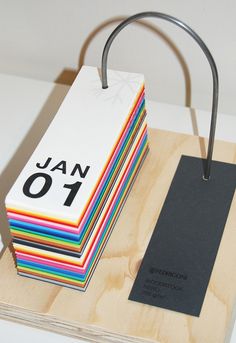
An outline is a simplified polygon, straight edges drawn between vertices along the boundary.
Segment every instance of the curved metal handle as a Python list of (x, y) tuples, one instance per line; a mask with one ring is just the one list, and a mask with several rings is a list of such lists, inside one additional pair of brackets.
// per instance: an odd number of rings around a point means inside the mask
[(107, 40), (103, 51), (101, 68), (102, 74), (102, 88), (104, 89), (108, 88), (107, 77), (107, 63), (108, 53), (111, 45), (114, 39), (122, 29), (126, 27), (129, 24), (140, 19), (148, 17), (153, 17), (162, 19), (170, 22), (176, 25), (181, 28), (189, 34), (198, 44), (201, 48), (205, 55), (210, 65), (212, 73), (213, 83), (213, 88), (212, 111), (211, 118), (210, 131), (208, 145), (208, 149), (206, 163), (204, 168), (204, 172), (203, 179), (208, 180), (210, 176), (211, 167), (213, 150), (215, 134), (217, 114), (218, 101), (219, 85), (217, 68), (214, 60), (209, 50), (198, 34), (193, 31), (188, 25), (184, 23), (180, 20), (172, 16), (163, 13), (157, 12), (143, 12), (132, 16), (121, 22), (110, 35)]

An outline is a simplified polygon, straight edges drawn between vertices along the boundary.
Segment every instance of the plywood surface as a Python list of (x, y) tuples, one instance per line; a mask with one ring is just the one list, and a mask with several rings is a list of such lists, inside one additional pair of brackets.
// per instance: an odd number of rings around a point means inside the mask
[[(85, 293), (17, 276), (11, 248), (6, 250), (0, 262), (0, 316), (4, 318), (71, 336), (82, 338), (91, 342), (149, 342), (172, 343), (217, 343), (229, 341), (233, 323), (236, 297), (236, 196), (234, 198), (203, 306), (200, 318), (190, 316), (130, 301), (128, 297), (138, 270), (141, 261), (153, 230), (181, 154), (193, 156), (202, 156), (204, 152), (204, 141), (197, 137), (150, 129), (149, 133), (150, 151), (120, 216), (87, 290)], [(222, 161), (236, 163), (236, 144), (216, 141), (214, 159)]]

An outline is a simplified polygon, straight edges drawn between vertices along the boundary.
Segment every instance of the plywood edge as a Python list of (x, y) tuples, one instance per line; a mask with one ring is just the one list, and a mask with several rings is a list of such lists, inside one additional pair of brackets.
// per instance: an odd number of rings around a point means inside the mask
[(39, 314), (33, 311), (27, 310), (16, 306), (0, 303), (0, 318), (32, 327), (45, 330), (59, 334), (62, 334), (74, 338), (81, 339), (87, 342), (108, 343), (112, 342), (117, 343), (122, 343), (126, 342), (131, 343), (147, 343), (154, 342), (151, 340), (143, 339), (133, 336), (127, 336), (101, 329), (101, 328), (91, 324), (87, 325), (78, 324), (78, 323), (70, 321), (61, 321), (58, 317), (46, 314), (45, 315)]

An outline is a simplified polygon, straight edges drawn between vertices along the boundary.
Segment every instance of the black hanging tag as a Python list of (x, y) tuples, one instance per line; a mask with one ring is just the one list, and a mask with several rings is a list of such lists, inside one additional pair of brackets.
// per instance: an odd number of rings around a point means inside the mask
[(199, 316), (225, 225), (236, 186), (236, 165), (221, 162), (213, 161), (211, 176), (207, 182), (201, 178), (203, 160), (195, 157), (182, 156), (178, 166), (146, 252), (130, 295), (128, 299), (192, 315)]

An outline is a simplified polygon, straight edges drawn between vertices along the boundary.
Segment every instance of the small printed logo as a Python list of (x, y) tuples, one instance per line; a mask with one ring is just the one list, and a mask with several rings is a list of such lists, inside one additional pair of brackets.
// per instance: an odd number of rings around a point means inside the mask
[(182, 280), (187, 280), (188, 277), (187, 274), (183, 273), (176, 272), (172, 271), (168, 271), (166, 270), (153, 267), (150, 267), (149, 269), (149, 273), (152, 274), (158, 274), (162, 276), (165, 276)]
[(149, 271), (151, 274), (154, 274), (155, 270), (155, 268), (151, 267)]

